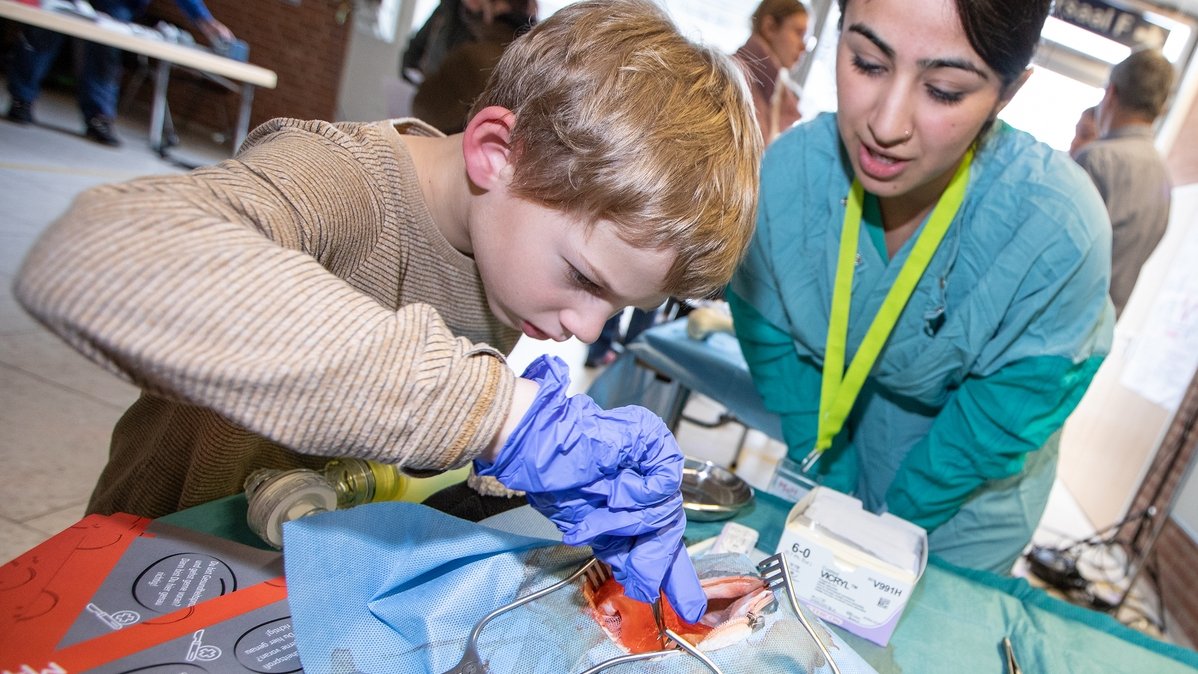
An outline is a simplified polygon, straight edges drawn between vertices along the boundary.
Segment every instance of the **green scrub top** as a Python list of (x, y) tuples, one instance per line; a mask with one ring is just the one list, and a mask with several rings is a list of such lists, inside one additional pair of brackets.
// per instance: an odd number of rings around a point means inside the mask
[[(822, 483), (858, 497), (869, 510), (891, 512), (930, 530), (931, 551), (957, 565), (1006, 572), (1029, 540), (1042, 514), (1055, 474), (1058, 431), (1083, 394), (1111, 344), (1115, 314), (1107, 296), (1110, 274), (1110, 224), (1103, 202), (1087, 176), (1066, 155), (999, 121), (976, 150), (965, 200), (895, 326), (840, 433), (813, 471)], [(788, 132), (770, 145), (763, 160), (757, 229), (750, 251), (727, 289), (738, 338), (765, 406), (780, 416), (791, 459), (801, 461), (814, 445), (823, 361), (841, 224), (853, 173), (840, 142), (834, 114), (825, 114)], [(871, 234), (881, 225), (876, 204), (866, 204), (853, 283), (846, 360), (854, 354), (919, 232), (890, 260)]]

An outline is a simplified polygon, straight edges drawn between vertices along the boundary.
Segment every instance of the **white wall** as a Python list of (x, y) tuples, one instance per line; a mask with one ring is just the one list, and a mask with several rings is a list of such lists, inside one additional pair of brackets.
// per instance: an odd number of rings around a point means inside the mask
[(399, 81), (399, 63), (418, 0), (384, 0), (382, 4), (386, 6), (383, 16), (385, 26), (376, 26), (374, 22), (365, 20), (367, 16), (374, 18), (368, 11), (369, 3), (355, 0), (355, 19), (343, 69), (335, 116), (337, 121), (369, 121), (389, 118), (389, 94), (392, 98)]

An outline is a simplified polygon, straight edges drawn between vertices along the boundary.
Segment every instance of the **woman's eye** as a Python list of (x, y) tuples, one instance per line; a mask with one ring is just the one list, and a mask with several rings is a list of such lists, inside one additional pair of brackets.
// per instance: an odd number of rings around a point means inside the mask
[(934, 86), (928, 85), (927, 90), (932, 99), (945, 104), (955, 104), (963, 100), (964, 94), (960, 92), (947, 91), (943, 89)]
[(869, 62), (865, 60), (860, 56), (854, 55), (851, 62), (854, 69), (863, 74), (869, 76), (874, 76), (883, 72), (884, 68), (878, 64)]

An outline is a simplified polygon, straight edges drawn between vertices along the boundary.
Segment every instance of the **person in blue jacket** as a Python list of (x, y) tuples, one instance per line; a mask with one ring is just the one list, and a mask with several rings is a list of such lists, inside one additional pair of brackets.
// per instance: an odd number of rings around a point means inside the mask
[(1055, 476), (1060, 431), (1111, 346), (1114, 311), (1107, 297), (1110, 271), (1110, 225), (1100, 196), (1067, 156), (996, 119), (1023, 83), (1051, 0), (839, 0), (842, 15), (836, 64), (839, 110), (792, 129), (768, 147), (763, 163), (757, 232), (727, 292), (738, 338), (765, 406), (780, 415), (790, 456), (822, 484), (857, 496), (873, 512), (887, 511), (928, 529), (931, 552), (953, 564), (1007, 573), (1036, 528)]
[[(113, 128), (119, 95), (121, 72), (121, 51), (115, 47), (84, 41), (81, 45), (78, 76), (77, 97), (84, 120), (86, 138), (105, 145), (118, 146), (120, 141)], [(6, 119), (17, 124), (33, 123), (33, 104), (39, 96), (41, 85), (66, 38), (63, 34), (26, 25), (11, 58), (8, 74), (8, 89), (11, 99)], [(176, 0), (177, 4), (213, 46), (233, 41), (233, 34), (226, 26), (215, 19), (202, 0)], [(90, 4), (98, 12), (106, 14), (119, 21), (131, 22), (145, 11), (150, 0), (91, 0)]]

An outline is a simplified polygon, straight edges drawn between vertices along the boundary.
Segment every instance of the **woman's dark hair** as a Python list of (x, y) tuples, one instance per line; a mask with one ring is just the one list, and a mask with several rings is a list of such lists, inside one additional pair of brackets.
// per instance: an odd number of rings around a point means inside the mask
[[(976, 53), (1001, 77), (1004, 87), (1015, 81), (1029, 65), (1040, 39), (1041, 31), (1050, 11), (1052, 0), (953, 0), (968, 41)], [(838, 0), (842, 19), (848, 0)]]

